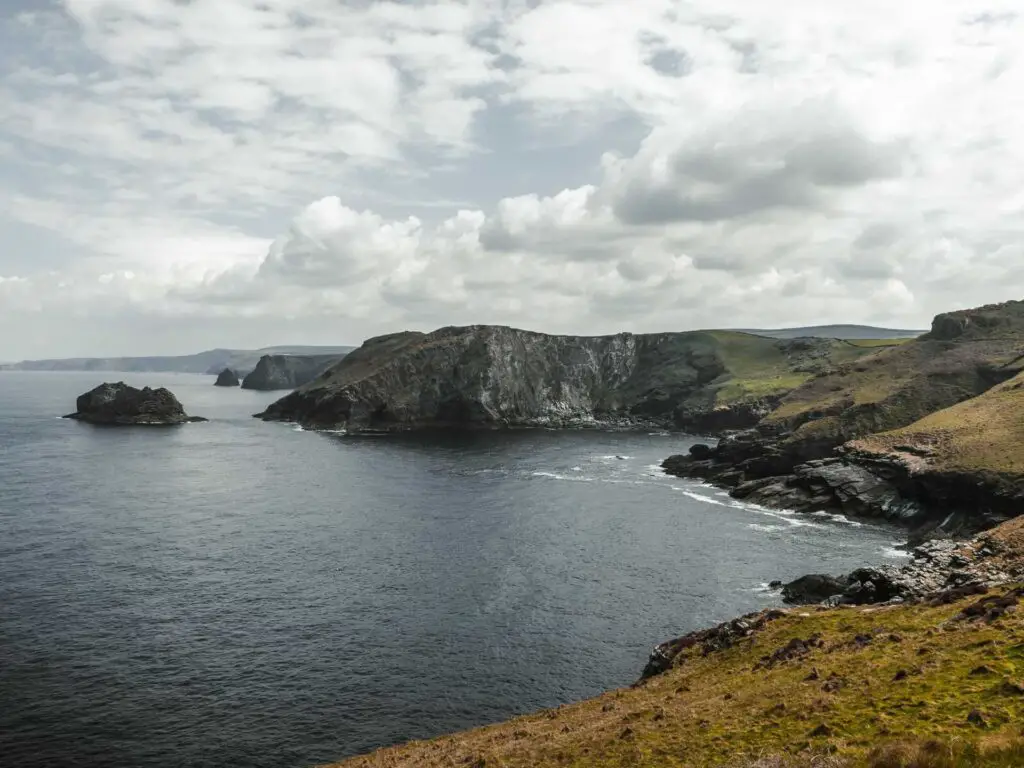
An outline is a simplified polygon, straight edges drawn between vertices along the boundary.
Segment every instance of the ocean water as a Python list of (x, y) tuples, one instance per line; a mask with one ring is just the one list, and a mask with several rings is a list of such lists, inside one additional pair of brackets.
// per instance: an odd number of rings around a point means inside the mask
[[(18, 767), (310, 766), (397, 742), (435, 735), (590, 696), (635, 681), (653, 644), (776, 601), (765, 581), (890, 561), (900, 532), (832, 517), (784, 514), (735, 502), (716, 489), (663, 475), (656, 464), (696, 440), (670, 434), (530, 431), (460, 435), (361, 437), (313, 433), (250, 418), (276, 395), (214, 388), (212, 378), (186, 375), (0, 372), (0, 763)], [(106, 379), (171, 387), (191, 413), (213, 421), (168, 429), (106, 429), (61, 419), (77, 395)]]

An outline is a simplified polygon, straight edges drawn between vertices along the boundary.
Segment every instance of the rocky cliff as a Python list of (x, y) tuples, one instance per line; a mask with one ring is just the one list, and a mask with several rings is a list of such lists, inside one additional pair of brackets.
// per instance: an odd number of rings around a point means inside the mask
[(292, 355), (265, 355), (261, 357), (254, 370), (245, 377), (241, 385), (243, 389), (267, 391), (294, 389), (312, 381), (337, 362), (344, 356), (336, 354), (304, 356)]
[(141, 390), (120, 382), (103, 384), (77, 398), (76, 412), (64, 417), (96, 424), (114, 426), (167, 426), (207, 420), (199, 417), (189, 417), (175, 395), (165, 388), (154, 389), (146, 387)]
[(429, 334), (406, 332), (371, 339), (314, 382), (273, 404), (261, 417), (270, 420), (296, 421), (312, 427), (386, 431), (426, 427), (574, 426), (646, 424), (714, 432), (755, 423), (792, 387), (844, 359), (854, 359), (871, 351), (850, 343), (823, 339), (776, 340), (743, 333), (718, 331), (637, 335), (625, 333), (600, 337), (554, 336), (499, 326), (446, 327)]
[(236, 387), (240, 385), (240, 381), (237, 374), (229, 368), (225, 368), (218, 376), (217, 380), (215, 382), (215, 386), (222, 387)]
[(732, 489), (733, 496), (765, 505), (805, 511), (825, 509), (898, 521), (917, 529), (918, 536), (973, 532), (1019, 514), (1024, 497), (1024, 453), (1017, 448), (1024, 429), (1024, 301), (937, 315), (929, 333), (908, 343), (841, 366), (794, 389), (754, 429), (730, 435), (715, 446), (696, 446), (688, 456), (672, 456), (662, 465), (669, 473), (703, 478)]

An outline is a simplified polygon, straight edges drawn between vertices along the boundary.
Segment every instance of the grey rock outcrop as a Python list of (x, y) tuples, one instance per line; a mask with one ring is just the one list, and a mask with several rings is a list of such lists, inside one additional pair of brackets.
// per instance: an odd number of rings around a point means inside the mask
[(261, 357), (254, 370), (246, 376), (241, 385), (243, 389), (267, 391), (295, 389), (315, 380), (322, 373), (340, 360), (342, 356), (335, 354), (331, 355), (299, 356), (295, 355), (266, 355)]
[(859, 568), (847, 575), (837, 577), (815, 574), (802, 577), (782, 586), (782, 596), (785, 602), (796, 604), (822, 603), (865, 605), (918, 599), (948, 590), (974, 588), (982, 590), (1020, 579), (1021, 571), (994, 557), (997, 551), (983, 537), (969, 541), (937, 540), (913, 548), (911, 561), (901, 566), (885, 566), (874, 568)]
[(229, 368), (226, 368), (219, 374), (214, 386), (223, 387), (235, 387), (240, 386), (240, 381), (236, 373)]
[[(626, 333), (600, 337), (554, 336), (499, 326), (446, 327), (429, 334), (406, 332), (371, 339), (317, 380), (270, 406), (260, 417), (269, 420), (294, 421), (316, 428), (392, 431), (428, 427), (494, 427), (527, 426), (560, 427), (651, 425), (686, 428), (697, 418), (737, 423), (759, 418), (760, 409), (745, 402), (735, 414), (716, 407), (713, 383), (728, 372), (713, 338), (702, 332), (635, 335)], [(763, 344), (788, 344), (762, 339)]]
[(207, 420), (200, 417), (189, 417), (173, 393), (164, 388), (153, 389), (148, 387), (140, 389), (119, 382), (115, 383), (105, 383), (82, 395), (76, 401), (76, 412), (64, 417), (94, 424), (117, 426), (167, 426)]

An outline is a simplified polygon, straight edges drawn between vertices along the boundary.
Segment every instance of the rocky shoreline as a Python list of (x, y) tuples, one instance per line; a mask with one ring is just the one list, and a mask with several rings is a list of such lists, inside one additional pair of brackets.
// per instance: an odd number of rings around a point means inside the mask
[(1020, 510), (1019, 492), (1008, 493), (988, 474), (920, 471), (912, 462), (925, 448), (904, 445), (902, 453), (874, 453), (849, 447), (823, 447), (819, 452), (801, 443), (802, 455), (792, 453), (787, 433), (772, 434), (761, 427), (728, 434), (714, 446), (699, 444), (692, 446), (688, 455), (671, 455), (661, 465), (666, 473), (680, 477), (701, 479), (729, 490), (731, 497), (767, 507), (806, 513), (821, 511), (889, 522), (909, 528), (911, 545), (933, 538), (968, 537), (1013, 518)]
[[(911, 561), (900, 566), (864, 567), (842, 576), (809, 574), (786, 584), (776, 580), (771, 586), (778, 591), (785, 603), (797, 606), (816, 606), (817, 610), (837, 610), (854, 606), (891, 606), (901, 604), (948, 604), (970, 595), (983, 594), (994, 588), (1024, 581), (1024, 557), (1020, 547), (1024, 540), (1024, 521), (1014, 520), (976, 538), (961, 541), (947, 540), (930, 541), (913, 549)], [(749, 614), (661, 643), (652, 650), (639, 682), (661, 674), (671, 668), (676, 657), (687, 649), (700, 648), (704, 654), (727, 648), (759, 631), (770, 623), (800, 609), (771, 608)]]

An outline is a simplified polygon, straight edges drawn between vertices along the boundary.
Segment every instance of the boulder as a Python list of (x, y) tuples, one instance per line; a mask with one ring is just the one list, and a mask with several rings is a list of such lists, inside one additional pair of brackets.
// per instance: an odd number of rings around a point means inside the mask
[(235, 372), (229, 368), (226, 368), (219, 374), (214, 386), (223, 387), (235, 387), (240, 386), (240, 380)]
[(820, 603), (834, 596), (843, 594), (849, 586), (849, 580), (822, 574), (808, 574), (786, 584), (782, 588), (782, 594), (784, 602), (792, 604), (803, 604)]
[(190, 422), (207, 421), (200, 417), (189, 417), (176, 397), (166, 388), (153, 389), (146, 387), (141, 390), (119, 382), (115, 383), (105, 383), (82, 395), (76, 401), (76, 412), (64, 417), (95, 424), (117, 426), (157, 426), (178, 425)]

